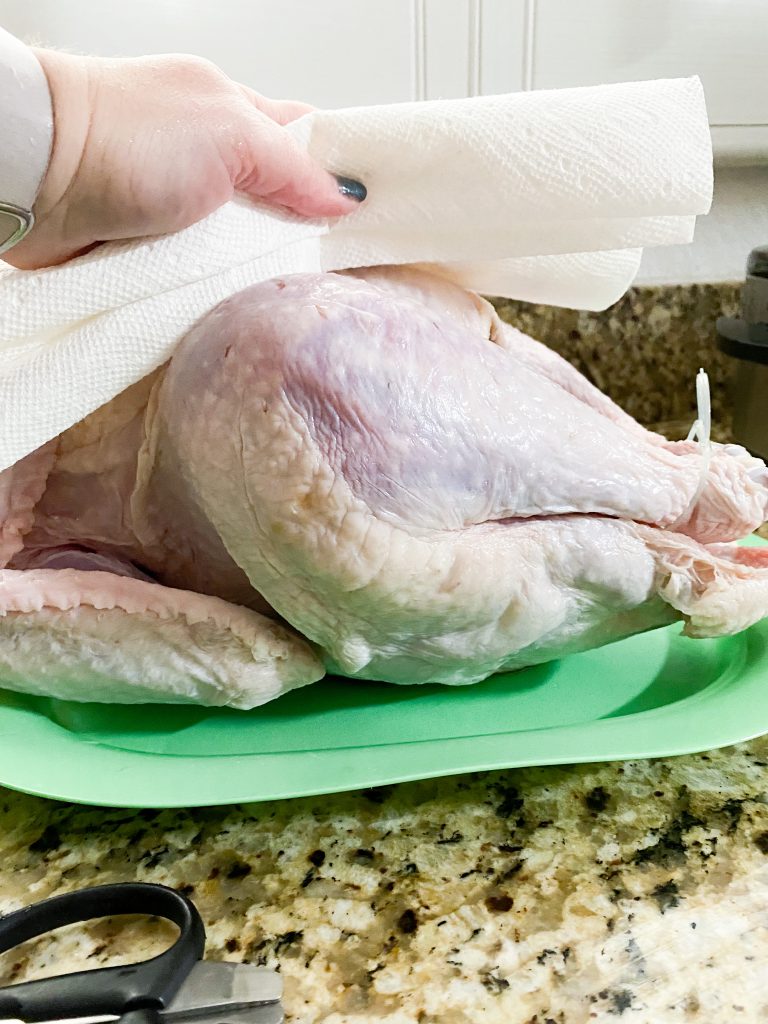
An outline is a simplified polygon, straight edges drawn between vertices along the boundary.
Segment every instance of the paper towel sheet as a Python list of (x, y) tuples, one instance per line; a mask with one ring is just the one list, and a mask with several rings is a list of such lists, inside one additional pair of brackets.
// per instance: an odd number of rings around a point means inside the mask
[(457, 282), (484, 293), (588, 309), (602, 309), (618, 299), (634, 278), (643, 246), (691, 241), (696, 216), (709, 210), (712, 191), (711, 146), (702, 89), (698, 78), (690, 78), (424, 103), (314, 112), (288, 128), (326, 168), (365, 181), (370, 196), (360, 210), (336, 222), (307, 221), (238, 199), (177, 234), (132, 242), (109, 243), (63, 266), (33, 272), (0, 272), (0, 471), (78, 421), (166, 360), (188, 329), (218, 302), (251, 284), (282, 274), (391, 263), (426, 263)]

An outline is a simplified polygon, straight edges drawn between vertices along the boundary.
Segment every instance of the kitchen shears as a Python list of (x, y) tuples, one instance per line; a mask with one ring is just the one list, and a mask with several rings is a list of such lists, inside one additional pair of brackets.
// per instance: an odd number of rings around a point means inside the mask
[(146, 883), (122, 883), (95, 887), (56, 896), (0, 918), (0, 953), (63, 926), (107, 916), (145, 914), (167, 919), (180, 929), (175, 944), (156, 957), (129, 965), (105, 967), (0, 987), (0, 1024), (8, 1022), (66, 1022), (70, 1024), (188, 1024), (283, 1024), (281, 975), (265, 968), (244, 964), (203, 960), (206, 933), (199, 913), (191, 900), (169, 887)]

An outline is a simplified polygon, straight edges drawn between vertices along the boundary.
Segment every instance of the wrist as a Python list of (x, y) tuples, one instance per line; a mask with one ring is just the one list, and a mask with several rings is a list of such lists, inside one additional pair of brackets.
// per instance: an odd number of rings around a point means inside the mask
[(35, 216), (38, 223), (60, 209), (67, 194), (71, 189), (83, 160), (91, 120), (92, 98), (89, 69), (90, 59), (43, 49), (33, 49), (48, 81), (53, 113), (53, 136), (49, 162), (40, 187), (34, 209)]
[(39, 62), (28, 46), (0, 28), (0, 119), (3, 123), (3, 144), (0, 153), (0, 255), (4, 253), (24, 236), (32, 220), (31, 211), (39, 191), (49, 158), (52, 133), (51, 100), (45, 75)]

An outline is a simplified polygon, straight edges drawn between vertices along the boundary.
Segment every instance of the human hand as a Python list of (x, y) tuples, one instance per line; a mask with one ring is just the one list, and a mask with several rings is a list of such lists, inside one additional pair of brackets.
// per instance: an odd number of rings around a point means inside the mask
[(35, 225), (28, 235), (2, 258), (19, 268), (29, 269), (61, 263), (103, 241), (174, 232), (201, 219), (239, 192), (310, 217), (335, 217), (351, 212), (365, 196), (364, 187), (347, 179), (336, 179), (305, 154), (282, 127), (313, 108), (299, 102), (270, 100), (229, 79), (219, 68), (200, 58), (174, 55), (124, 59), (80, 57), (47, 50), (35, 50), (49, 81), (54, 113), (54, 137), (50, 162), (35, 205)]

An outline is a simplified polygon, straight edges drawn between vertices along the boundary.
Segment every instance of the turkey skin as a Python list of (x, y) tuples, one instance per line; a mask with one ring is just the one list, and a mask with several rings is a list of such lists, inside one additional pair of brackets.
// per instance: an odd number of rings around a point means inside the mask
[(768, 551), (732, 544), (768, 519), (768, 470), (736, 445), (713, 445), (707, 460), (695, 442), (667, 440), (642, 428), (554, 352), (499, 320), (489, 303), (424, 270), (382, 268), (338, 274), (296, 275), (255, 285), (219, 305), (184, 338), (169, 363), (0, 476), (0, 687), (76, 700), (122, 702), (187, 702), (249, 709), (330, 673), (399, 683), (471, 684), (496, 673), (546, 661), (679, 620), (690, 637), (717, 636), (741, 631), (768, 613)]

